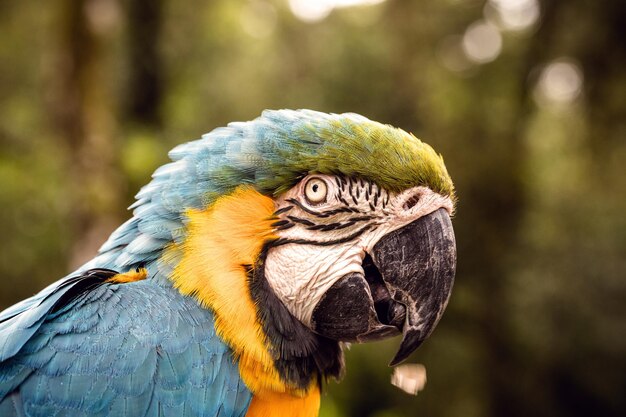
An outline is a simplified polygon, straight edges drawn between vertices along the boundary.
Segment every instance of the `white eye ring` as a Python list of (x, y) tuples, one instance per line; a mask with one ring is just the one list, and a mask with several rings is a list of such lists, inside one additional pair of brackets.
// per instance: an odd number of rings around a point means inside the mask
[(305, 185), (304, 191), (307, 202), (314, 205), (322, 203), (326, 201), (328, 189), (327, 185), (325, 181), (319, 178), (310, 178)]

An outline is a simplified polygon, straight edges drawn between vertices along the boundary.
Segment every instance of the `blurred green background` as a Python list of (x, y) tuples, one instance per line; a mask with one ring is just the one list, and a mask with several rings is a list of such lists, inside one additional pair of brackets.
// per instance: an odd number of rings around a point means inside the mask
[(330, 383), (322, 402), (322, 416), (465, 416), (625, 416), (626, 407), (626, 4), (622, 1), (552, 0), (191, 0), (50, 0), (46, 1), (0, 1), (0, 309), (29, 296), (91, 257), (113, 228), (127, 218), (134, 193), (166, 159), (167, 149), (228, 122), (255, 118), (264, 108), (309, 108), (329, 112), (355, 112), (411, 131), (443, 154), (458, 191), (458, 212), (454, 220), (459, 249), (457, 280), (449, 307), (433, 337), (410, 358), (428, 368), (428, 384), (416, 398), (390, 385), (388, 364), (399, 341), (353, 347), (347, 353), (347, 376), (341, 384)]

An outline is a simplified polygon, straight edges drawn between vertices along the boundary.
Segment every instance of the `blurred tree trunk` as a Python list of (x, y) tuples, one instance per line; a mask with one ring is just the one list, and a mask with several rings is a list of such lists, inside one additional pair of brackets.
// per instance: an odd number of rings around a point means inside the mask
[(160, 106), (164, 89), (162, 73), (162, 62), (159, 49), (159, 42), (163, 20), (163, 0), (133, 0), (128, 2), (126, 6), (129, 65), (130, 74), (126, 97), (127, 103), (126, 118), (128, 122), (140, 124), (144, 127), (160, 128), (162, 121)]
[[(121, 145), (116, 139), (118, 128), (117, 114), (124, 114), (125, 122), (138, 124), (144, 127), (158, 127), (161, 123), (159, 108), (162, 94), (161, 71), (158, 43), (162, 19), (162, 1), (130, 0), (122, 7), (117, 0), (64, 0), (59, 21), (61, 35), (58, 48), (57, 64), (52, 73), (52, 83), (56, 89), (50, 109), (63, 139), (62, 147), (67, 149), (68, 180), (71, 184), (68, 195), (68, 219), (73, 237), (69, 259), (70, 268), (75, 268), (95, 255), (98, 248), (119, 223), (123, 214), (119, 210), (124, 204), (127, 181), (119, 174), (118, 159)], [(123, 90), (126, 109), (120, 110), (114, 95), (118, 74), (113, 73), (120, 55), (115, 52), (114, 36), (123, 14), (127, 23), (127, 41), (129, 46), (127, 86)]]
[(115, 174), (116, 132), (115, 108), (111, 90), (111, 77), (107, 70), (107, 43), (111, 27), (117, 17), (117, 3), (113, 0), (65, 0), (60, 11), (60, 35), (57, 62), (52, 74), (52, 83), (56, 89), (51, 109), (68, 155), (67, 168), (67, 179), (71, 184), (67, 198), (68, 218), (73, 237), (69, 262), (71, 268), (75, 268), (96, 254), (97, 249), (118, 222), (115, 210), (120, 204), (121, 179)]

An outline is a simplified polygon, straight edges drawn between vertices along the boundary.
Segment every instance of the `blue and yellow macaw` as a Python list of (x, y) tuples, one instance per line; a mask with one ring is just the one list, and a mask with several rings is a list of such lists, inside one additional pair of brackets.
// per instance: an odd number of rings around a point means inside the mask
[(454, 278), (456, 255), (450, 216), (454, 208), (454, 188), (442, 160), (431, 147), (406, 132), (356, 115), (283, 110), (266, 112), (254, 121), (230, 124), (169, 152), (172, 161), (156, 170), (152, 181), (137, 194), (132, 218), (118, 228), (102, 246), (97, 256), (80, 269), (0, 314), (0, 416), (294, 416), (305, 417), (318, 415), (321, 383), (328, 378), (339, 378), (343, 370), (342, 342), (366, 342), (402, 333), (402, 342), (392, 364), (400, 363), (430, 334), (446, 306)]

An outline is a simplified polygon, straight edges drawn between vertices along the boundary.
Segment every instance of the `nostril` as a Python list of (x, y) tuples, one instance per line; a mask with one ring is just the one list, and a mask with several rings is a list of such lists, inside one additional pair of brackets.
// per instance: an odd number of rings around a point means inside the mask
[(404, 204), (403, 208), (406, 210), (410, 210), (412, 208), (416, 205), (417, 205), (420, 199), (420, 196), (416, 194), (408, 199)]

